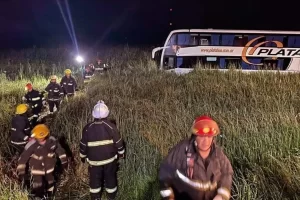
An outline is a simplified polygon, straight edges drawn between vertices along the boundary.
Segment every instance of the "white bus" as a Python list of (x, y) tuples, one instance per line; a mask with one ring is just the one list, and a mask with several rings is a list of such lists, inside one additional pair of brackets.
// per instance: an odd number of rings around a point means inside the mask
[(244, 71), (248, 71), (267, 70), (283, 72), (300, 72), (300, 31), (269, 31), (247, 30), (225, 30), (203, 29), (184, 29), (171, 31), (167, 38), (163, 47), (159, 47), (152, 50), (152, 58), (156, 60), (160, 69), (182, 73), (190, 72), (196, 66), (207, 66), (211, 69), (227, 70), (233, 66)]

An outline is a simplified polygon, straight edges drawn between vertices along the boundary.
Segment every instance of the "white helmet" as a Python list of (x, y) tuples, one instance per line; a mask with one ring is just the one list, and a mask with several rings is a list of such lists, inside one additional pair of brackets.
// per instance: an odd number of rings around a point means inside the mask
[(110, 112), (108, 108), (105, 104), (104, 101), (100, 100), (102, 101), (98, 101), (98, 102), (94, 107), (92, 113), (93, 117), (97, 119), (100, 119), (108, 117), (109, 113)]

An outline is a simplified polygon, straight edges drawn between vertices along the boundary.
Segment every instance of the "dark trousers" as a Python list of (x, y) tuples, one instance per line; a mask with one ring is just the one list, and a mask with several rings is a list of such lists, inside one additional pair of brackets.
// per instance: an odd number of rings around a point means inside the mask
[(32, 111), (33, 117), (31, 121), (31, 126), (34, 127), (35, 127), (36, 124), (37, 126), (37, 120), (40, 115), (40, 114), (42, 110), (42, 105), (32, 108)]
[(33, 181), (32, 186), (32, 191), (36, 197), (38, 197), (43, 198), (44, 194), (46, 197), (47, 195), (50, 196), (53, 194), (54, 188), (54, 177), (52, 173), (44, 175), (33, 175), (32, 177)]
[(49, 101), (51, 100), (48, 101), (50, 113), (53, 113), (54, 106), (56, 106), (57, 110), (58, 111), (59, 111), (60, 101)]
[(111, 200), (115, 199), (117, 192), (117, 161), (101, 166), (89, 166), (90, 190), (91, 199), (94, 200), (100, 200), (101, 198), (102, 187), (103, 183), (109, 200)]
[[(23, 178), (25, 179), (21, 180), (25, 182), (22, 185), (23, 188), (28, 189), (30, 188), (30, 180), (29, 165), (30, 164), (26, 163), (25, 174)], [(17, 157), (14, 158), (19, 158), (21, 154), (24, 150), (25, 146), (25, 143), (24, 145), (20, 145), (14, 144), (12, 143), (11, 145), (13, 149), (12, 153)], [(13, 161), (17, 162), (17, 160), (13, 160)]]

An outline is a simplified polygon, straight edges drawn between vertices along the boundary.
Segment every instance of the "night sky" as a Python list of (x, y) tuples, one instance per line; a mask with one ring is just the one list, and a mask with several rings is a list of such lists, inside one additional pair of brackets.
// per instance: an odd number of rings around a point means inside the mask
[[(184, 28), (259, 29), (270, 30), (300, 30), (299, 6), (297, 6), (296, 1), (265, 1), (261, 0), (235, 1), (215, 1), (211, 0), (207, 1), (195, 0), (142, 0), (69, 0), (69, 4), (76, 36), (79, 45), (120, 44), (128, 43), (132, 45), (146, 44), (161, 45), (171, 29)], [(22, 48), (35, 46), (40, 47), (54, 47), (58, 45), (69, 44), (73, 44), (69, 35), (56, 0), (1, 0), (0, 3), (0, 48)], [(60, 0), (65, 15), (68, 19), (65, 0)], [(174, 23), (172, 27), (168, 26), (170, 22)], [(168, 11), (172, 8), (173, 12)]]

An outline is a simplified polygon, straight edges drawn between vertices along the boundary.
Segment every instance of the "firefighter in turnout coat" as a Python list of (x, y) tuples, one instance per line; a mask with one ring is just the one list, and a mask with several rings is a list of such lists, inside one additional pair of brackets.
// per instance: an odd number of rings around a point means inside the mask
[(33, 128), (36, 124), (37, 120), (40, 115), (41, 111), (42, 111), (44, 98), (43, 93), (40, 92), (36, 90), (34, 90), (31, 83), (27, 83), (25, 87), (25, 90), (28, 91), (24, 97), (22, 97), (23, 101), (24, 101), (30, 105), (32, 110), (32, 114), (33, 114), (31, 121), (31, 125)]
[(53, 113), (54, 106), (56, 106), (57, 111), (59, 111), (59, 107), (63, 96), (64, 94), (63, 90), (60, 85), (55, 81), (57, 81), (57, 77), (54, 75), (52, 76), (51, 77), (51, 81), (45, 89), (46, 92), (48, 92), (48, 102), (49, 106), (50, 114), (54, 114)]
[(77, 85), (76, 80), (71, 76), (71, 72), (72, 73), (70, 69), (66, 69), (65, 71), (65, 75), (61, 80), (60, 84), (63, 89), (64, 93), (65, 96), (70, 97), (74, 96), (75, 95), (75, 91), (77, 91)]
[(87, 124), (84, 128), (82, 134), (82, 138), (80, 142), (80, 156), (83, 163), (87, 161), (89, 165), (90, 191), (91, 198), (94, 200), (100, 200), (101, 198), (102, 184), (104, 180), (104, 186), (108, 196), (109, 200), (115, 199), (117, 192), (117, 161), (118, 157), (124, 158), (125, 149), (122, 138), (117, 130), (116, 125), (109, 121), (107, 118), (109, 114), (109, 110), (103, 101), (99, 101), (94, 107), (92, 114), (94, 118), (93, 122)]
[(192, 137), (182, 141), (174, 147), (163, 161), (160, 167), (159, 178), (161, 189), (160, 193), (163, 199), (170, 200), (229, 200), (231, 196), (231, 191), (233, 171), (230, 161), (223, 152), (221, 148), (216, 145), (213, 138), (220, 133), (219, 127), (215, 121), (206, 116), (201, 116), (196, 119), (192, 127)]
[(49, 128), (43, 124), (38, 124), (32, 131), (32, 135), (33, 139), (26, 144), (24, 151), (21, 155), (18, 164), (17, 170), (20, 177), (24, 176), (26, 163), (27, 163), (29, 159), (29, 166), (33, 179), (32, 190), (35, 195), (37, 199), (51, 196), (54, 190), (54, 173), (57, 157), (60, 159), (61, 163), (65, 168), (67, 164), (67, 158), (64, 149), (62, 149), (59, 143), (53, 136), (49, 136)]
[(11, 125), (12, 125), (10, 133), (10, 137), (12, 145), (16, 148), (16, 151), (20, 154), (21, 154), (24, 148), (27, 143), (30, 136), (30, 123), (27, 116), (28, 106), (25, 104), (19, 104), (16, 108), (15, 116), (12, 119)]

